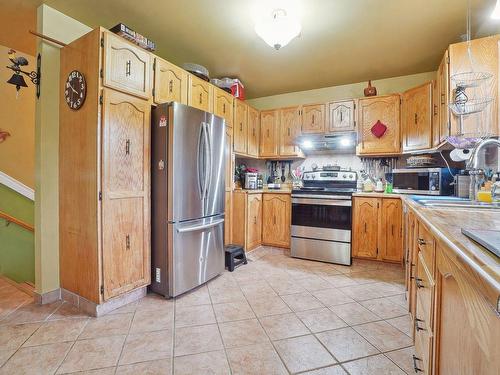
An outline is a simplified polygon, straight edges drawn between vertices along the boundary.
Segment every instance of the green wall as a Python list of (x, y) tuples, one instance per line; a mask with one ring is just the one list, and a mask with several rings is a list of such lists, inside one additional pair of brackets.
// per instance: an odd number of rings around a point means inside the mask
[[(34, 233), (15, 224), (11, 223), (7, 226), (6, 220), (0, 218), (0, 274), (5, 276), (17, 282), (35, 282)], [(5, 186), (0, 183), (0, 210), (6, 213), (30, 224), (34, 224), (34, 202)]]

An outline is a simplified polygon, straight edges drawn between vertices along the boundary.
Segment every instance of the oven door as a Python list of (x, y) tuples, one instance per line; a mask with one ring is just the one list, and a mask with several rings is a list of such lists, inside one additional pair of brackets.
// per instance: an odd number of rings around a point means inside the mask
[(301, 197), (292, 197), (292, 236), (315, 239), (346, 242), (350, 242), (351, 238), (351, 227), (352, 223), (351, 219), (352, 203), (350, 199), (311, 198)]

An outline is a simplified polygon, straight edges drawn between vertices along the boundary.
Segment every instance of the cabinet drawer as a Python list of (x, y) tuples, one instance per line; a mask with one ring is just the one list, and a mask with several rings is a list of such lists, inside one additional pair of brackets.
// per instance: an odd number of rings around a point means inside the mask
[(150, 99), (151, 89), (151, 59), (149, 53), (138, 47), (132, 45), (121, 37), (106, 32), (104, 35), (104, 66), (103, 85), (108, 87), (146, 99)]
[(425, 328), (432, 332), (433, 322), (433, 305), (434, 283), (430, 277), (426, 266), (424, 265), (422, 253), (420, 253), (417, 262), (417, 269), (416, 276), (414, 280), (416, 289), (417, 299), (417, 310), (415, 315), (417, 319), (423, 320), (423, 322), (416, 321), (416, 324), (423, 328), (425, 323)]
[(423, 255), (424, 262), (427, 267), (431, 277), (434, 281), (435, 273), (434, 275), (435, 265), (435, 242), (433, 237), (426, 227), (420, 222), (418, 224), (418, 231), (417, 240), (418, 248)]
[(415, 373), (420, 374), (431, 374), (432, 344), (432, 336), (426, 331), (421, 330), (415, 332), (415, 354), (412, 359)]

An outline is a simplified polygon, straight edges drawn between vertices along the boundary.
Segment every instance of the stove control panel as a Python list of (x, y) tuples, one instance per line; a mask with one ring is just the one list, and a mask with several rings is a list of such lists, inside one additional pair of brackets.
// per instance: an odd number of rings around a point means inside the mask
[(337, 171), (307, 171), (303, 173), (303, 180), (310, 181), (335, 181), (350, 182), (348, 181), (357, 182), (357, 173), (353, 171), (343, 170)]

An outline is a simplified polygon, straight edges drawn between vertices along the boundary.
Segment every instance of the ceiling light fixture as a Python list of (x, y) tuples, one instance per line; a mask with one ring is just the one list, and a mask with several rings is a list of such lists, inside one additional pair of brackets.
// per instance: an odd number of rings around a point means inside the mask
[(255, 31), (266, 43), (277, 50), (285, 46), (293, 39), (299, 35), (301, 31), (301, 25), (298, 19), (289, 13), (284, 9), (278, 8), (273, 10), (256, 22)]
[(499, 20), (500, 18), (500, 0), (497, 0), (495, 7), (491, 15), (491, 18), (497, 20)]
[(305, 149), (311, 149), (313, 146), (313, 144), (311, 140), (304, 140), (302, 144), (302, 147)]

